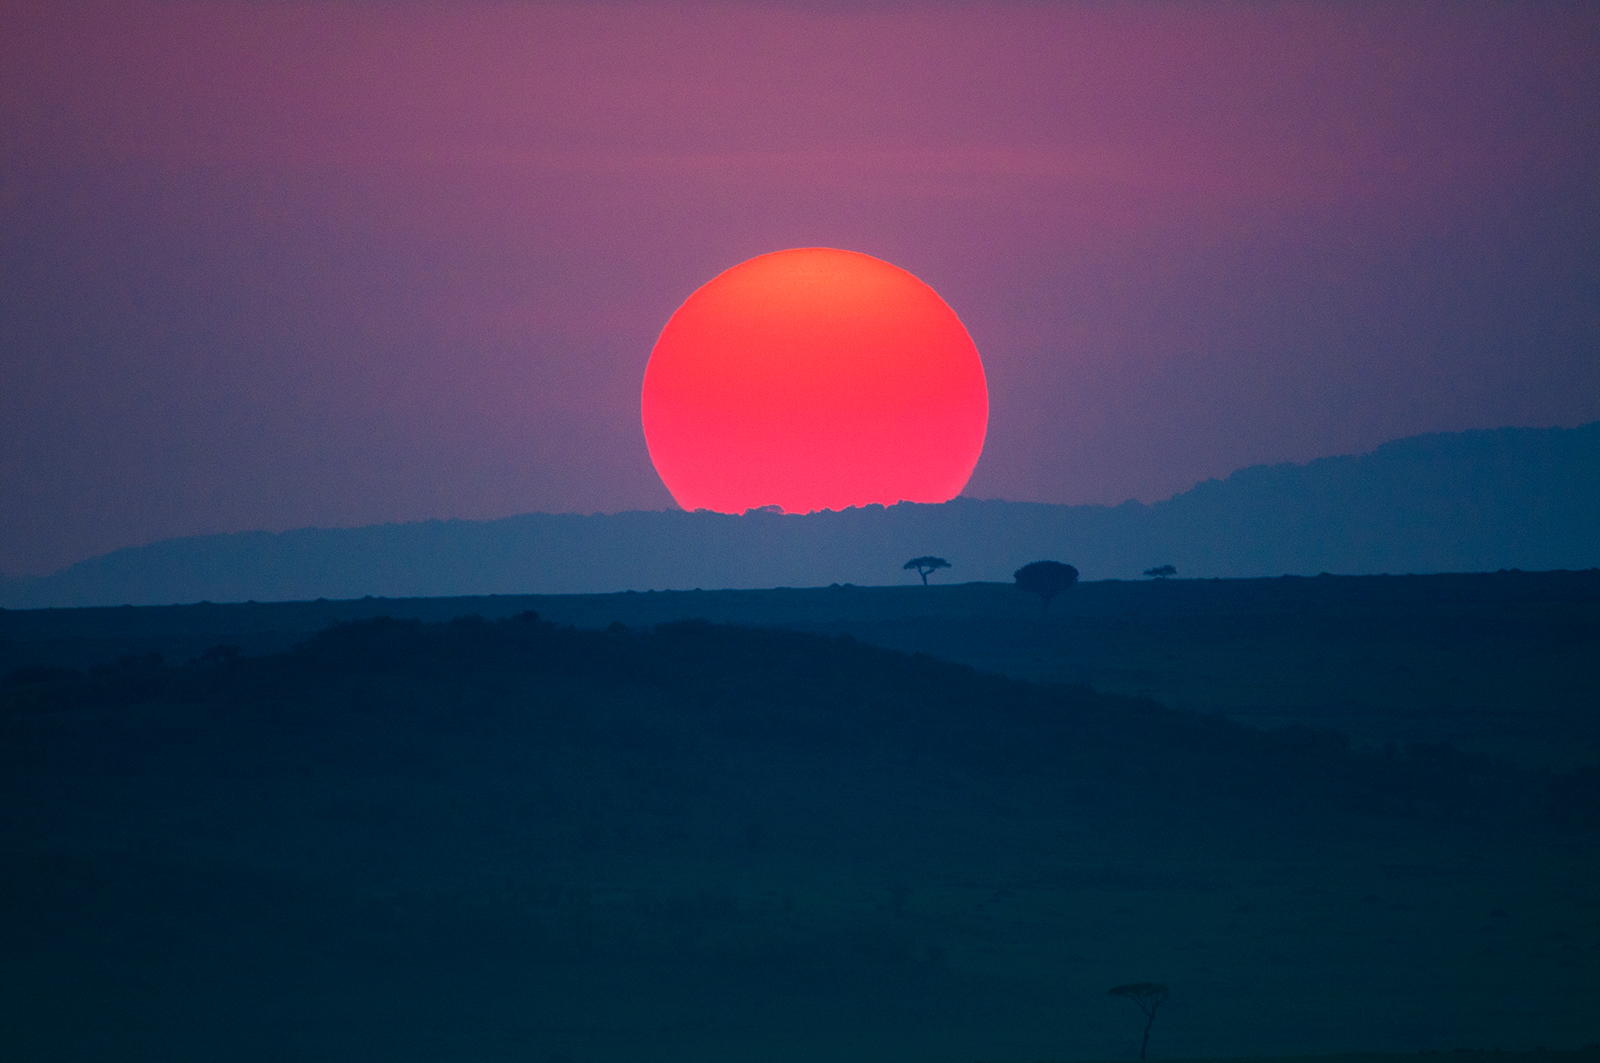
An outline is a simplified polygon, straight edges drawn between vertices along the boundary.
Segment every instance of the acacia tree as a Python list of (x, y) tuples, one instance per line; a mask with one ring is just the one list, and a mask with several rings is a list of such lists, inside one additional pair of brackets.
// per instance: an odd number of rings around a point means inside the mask
[(1166, 564), (1145, 570), (1143, 575), (1159, 579), (1164, 579), (1178, 574), (1174, 565)]
[(1042, 560), (1025, 565), (1014, 573), (1015, 585), (1018, 590), (1040, 595), (1042, 602), (1042, 611), (1047, 611), (1051, 599), (1075, 583), (1079, 576), (1078, 570), (1071, 565), (1049, 560)]
[(1167, 985), (1146, 982), (1120, 985), (1110, 989), (1107, 995), (1124, 997), (1134, 1002), (1147, 1017), (1141, 1046), (1140, 1059), (1145, 1060), (1150, 1032), (1159, 1006), (1167, 1000), (1170, 994)]
[(931, 556), (925, 556), (911, 559), (902, 566), (905, 571), (915, 569), (921, 577), (925, 586), (928, 582), (928, 575), (938, 569), (951, 567), (950, 563), (942, 558)]

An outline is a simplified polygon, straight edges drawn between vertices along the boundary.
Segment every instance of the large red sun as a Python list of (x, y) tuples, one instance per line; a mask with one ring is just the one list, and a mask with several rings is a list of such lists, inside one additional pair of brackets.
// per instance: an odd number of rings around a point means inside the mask
[(734, 513), (771, 505), (795, 513), (899, 501), (944, 502), (965, 486), (982, 450), (989, 415), (986, 381), (978, 352), (961, 321), (933, 289), (905, 270), (864, 254), (810, 247), (767, 254), (734, 266), (695, 291), (668, 321), (650, 356), (642, 388), (642, 421), (651, 460), (680, 507)]

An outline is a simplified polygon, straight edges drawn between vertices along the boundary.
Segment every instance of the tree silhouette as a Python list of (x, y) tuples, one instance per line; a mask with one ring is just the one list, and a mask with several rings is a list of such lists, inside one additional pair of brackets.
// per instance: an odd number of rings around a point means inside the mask
[(950, 563), (942, 558), (931, 556), (925, 556), (911, 559), (902, 566), (904, 570), (915, 569), (921, 577), (925, 586), (928, 582), (927, 578), (930, 573), (938, 569), (951, 567)]
[(1164, 579), (1178, 574), (1174, 565), (1166, 564), (1145, 570), (1143, 575), (1159, 579)]
[(1047, 611), (1050, 600), (1076, 582), (1079, 576), (1078, 570), (1071, 565), (1049, 560), (1042, 560), (1025, 565), (1014, 573), (1015, 585), (1018, 590), (1038, 594), (1042, 601), (1042, 611)]
[(1167, 985), (1146, 982), (1120, 985), (1109, 989), (1108, 995), (1124, 997), (1133, 1001), (1147, 1017), (1141, 1046), (1140, 1059), (1145, 1060), (1149, 1036), (1159, 1006), (1167, 1000), (1170, 994)]

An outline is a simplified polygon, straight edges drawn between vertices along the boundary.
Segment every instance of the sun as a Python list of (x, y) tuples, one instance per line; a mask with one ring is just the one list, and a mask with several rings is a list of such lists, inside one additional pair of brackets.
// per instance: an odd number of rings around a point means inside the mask
[(650, 356), (642, 385), (642, 423), (652, 463), (676, 502), (684, 509), (737, 513), (770, 505), (792, 514), (898, 502), (943, 502), (957, 496), (966, 484), (982, 451), (989, 416), (986, 379), (976, 346), (957, 316), (932, 288), (904, 269), (864, 254), (827, 248), (804, 248), (766, 254), (732, 267), (696, 290), (668, 321)]

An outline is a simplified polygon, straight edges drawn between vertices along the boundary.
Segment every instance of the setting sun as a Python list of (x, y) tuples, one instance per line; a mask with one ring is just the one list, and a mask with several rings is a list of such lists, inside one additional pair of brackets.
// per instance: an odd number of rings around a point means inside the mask
[(982, 451), (988, 420), (987, 386), (977, 349), (958, 317), (933, 289), (905, 270), (861, 253), (808, 247), (759, 256), (721, 273), (690, 296), (669, 320), (651, 354), (642, 388), (642, 420), (649, 452), (659, 474), (680, 507), (734, 513), (771, 505), (793, 514), (877, 503), (948, 501), (963, 489)]

